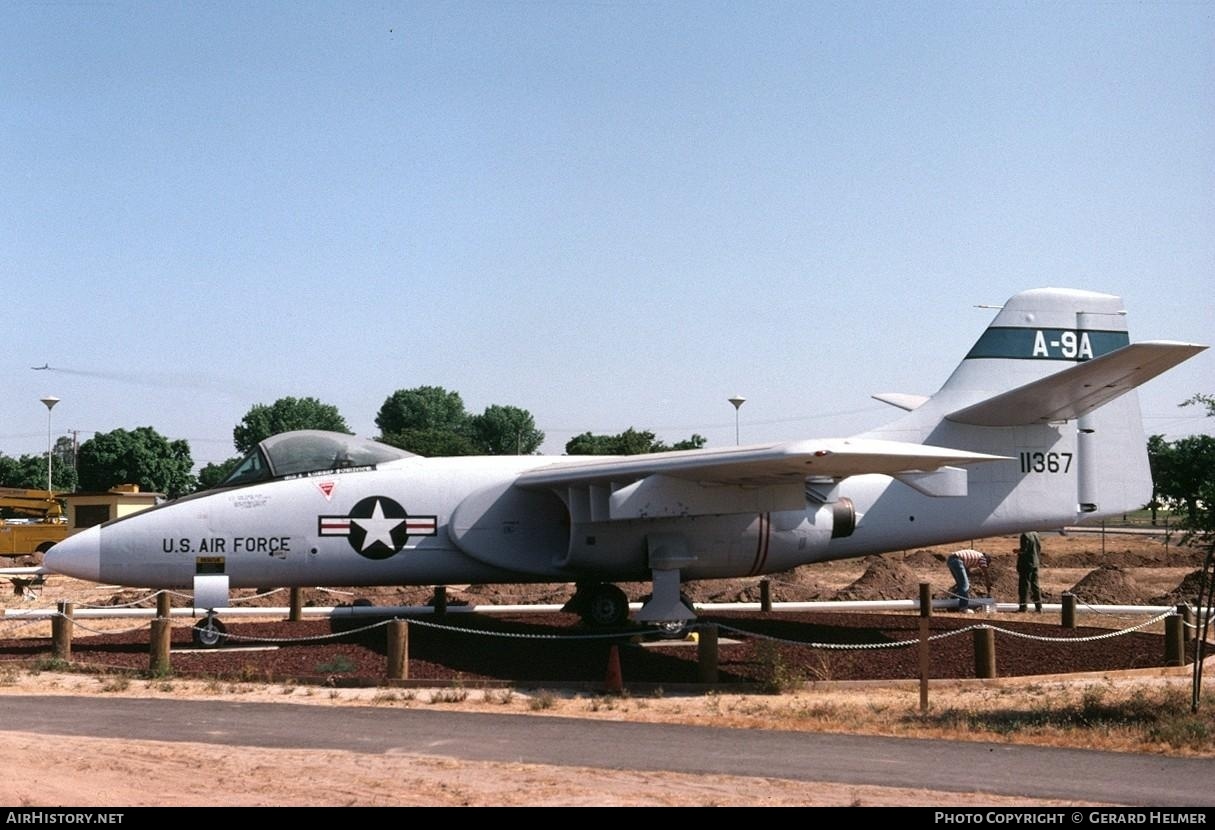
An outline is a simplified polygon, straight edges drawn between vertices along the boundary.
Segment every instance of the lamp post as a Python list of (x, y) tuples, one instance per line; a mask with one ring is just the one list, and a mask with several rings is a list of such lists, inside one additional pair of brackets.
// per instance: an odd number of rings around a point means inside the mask
[(47, 488), (48, 494), (52, 489), (52, 450), (51, 411), (55, 405), (61, 400), (57, 397), (51, 396), (44, 396), (39, 400), (47, 407), (48, 413), (48, 450), (47, 473)]
[(734, 407), (736, 411), (736, 446), (740, 443), (739, 438), (739, 412), (741, 405), (745, 402), (746, 398), (736, 395), (728, 399), (728, 400)]

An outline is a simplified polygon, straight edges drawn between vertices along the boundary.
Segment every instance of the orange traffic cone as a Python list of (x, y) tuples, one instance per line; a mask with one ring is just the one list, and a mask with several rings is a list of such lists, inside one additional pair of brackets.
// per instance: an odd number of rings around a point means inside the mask
[(612, 644), (610, 648), (607, 670), (605, 680), (605, 690), (609, 693), (623, 693), (624, 689), (621, 670), (618, 645)]

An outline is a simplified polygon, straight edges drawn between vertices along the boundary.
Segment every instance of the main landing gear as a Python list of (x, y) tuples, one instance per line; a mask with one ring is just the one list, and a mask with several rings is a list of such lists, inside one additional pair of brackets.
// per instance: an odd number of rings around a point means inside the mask
[[(622, 589), (615, 585), (607, 583), (578, 583), (575, 594), (563, 608), (565, 612), (577, 613), (589, 628), (619, 628), (629, 621), (630, 609), (628, 598)], [(673, 638), (683, 636), (695, 614), (691, 612), (693, 605), (688, 595), (679, 592), (676, 619), (644, 619), (644, 614), (639, 612), (638, 621), (652, 623), (662, 638)], [(653, 594), (643, 600), (643, 610), (653, 602)]]
[(192, 637), (195, 645), (202, 648), (215, 648), (222, 644), (226, 637), (226, 627), (212, 612), (198, 622), (193, 627)]
[(622, 626), (629, 618), (629, 601), (623, 590), (614, 585), (606, 583), (578, 583), (574, 595), (562, 610), (579, 614), (583, 622), (593, 628), (609, 628)]

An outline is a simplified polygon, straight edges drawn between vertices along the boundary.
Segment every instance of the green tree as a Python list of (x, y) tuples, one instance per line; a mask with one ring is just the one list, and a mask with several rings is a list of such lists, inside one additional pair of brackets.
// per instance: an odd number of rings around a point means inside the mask
[(443, 430), (433, 429), (407, 429), (399, 432), (383, 434), (377, 440), (425, 457), (458, 456), (475, 455), (479, 452), (469, 435)]
[(708, 440), (705, 437), (695, 433), (688, 438), (677, 442), (670, 447), (671, 450), (687, 450), (702, 449)]
[(401, 433), (410, 430), (435, 430), (466, 434), (468, 429), (468, 417), (460, 393), (433, 386), (422, 386), (409, 389), (401, 389), (388, 396), (374, 420), (383, 435)]
[(306, 429), (325, 430), (350, 434), (351, 430), (335, 406), (323, 403), (312, 397), (301, 398), (283, 397), (270, 405), (258, 404), (253, 406), (233, 430), (234, 445), (242, 457), (264, 439), (283, 432)]
[(544, 433), (536, 428), (533, 416), (526, 410), (514, 406), (492, 405), (487, 407), (481, 415), (472, 416), (469, 420), (471, 434), (479, 452), (489, 455), (534, 454), (544, 441)]
[(1151, 520), (1153, 525), (1157, 524), (1159, 508), (1163, 506), (1161, 499), (1161, 485), (1171, 474), (1169, 469), (1171, 448), (1163, 435), (1156, 434), (1148, 437), (1147, 447), (1150, 469), (1153, 483), (1152, 490), (1152, 498), (1148, 505), (1151, 511)]
[(223, 481), (243, 458), (243, 456), (234, 456), (221, 462), (211, 462), (200, 469), (198, 476), (198, 484), (200, 490), (214, 487)]
[(193, 466), (188, 443), (183, 440), (169, 440), (150, 427), (139, 427), (133, 430), (116, 429), (108, 433), (99, 433), (80, 445), (77, 464), (81, 488), (86, 490), (105, 491), (116, 485), (127, 483), (137, 484), (143, 491), (162, 492), (172, 499), (196, 490), (196, 481), (191, 472)]
[(426, 457), (477, 454), (478, 449), (472, 433), (471, 422), (459, 393), (435, 386), (423, 386), (410, 389), (399, 389), (387, 398), (377, 414), (375, 422), (380, 431), (379, 440)]
[(1208, 435), (1192, 435), (1170, 442), (1158, 441), (1149, 443), (1149, 458), (1153, 460), (1154, 486), (1160, 500), (1181, 512), (1180, 525), (1189, 532), (1202, 535), (1215, 534), (1215, 447), (1215, 437)]
[(567, 455), (631, 455), (678, 450), (702, 448), (707, 441), (704, 437), (696, 434), (673, 445), (668, 445), (658, 440), (652, 431), (638, 431), (631, 427), (618, 435), (597, 435), (587, 432), (574, 437), (566, 445), (565, 450)]
[[(45, 453), (39, 455), (23, 455), (19, 458), (14, 458), (0, 454), (0, 486), (30, 489), (45, 489), (47, 485), (47, 458)], [(57, 454), (52, 467), (52, 489), (61, 492), (73, 492), (77, 487), (78, 482), (75, 468), (69, 464), (62, 463)]]

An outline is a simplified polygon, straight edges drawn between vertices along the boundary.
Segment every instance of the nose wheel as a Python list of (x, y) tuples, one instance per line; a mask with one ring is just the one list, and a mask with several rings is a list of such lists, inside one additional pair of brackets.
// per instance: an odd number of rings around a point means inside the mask
[(193, 641), (196, 646), (203, 648), (215, 648), (222, 644), (226, 634), (226, 627), (215, 615), (209, 615), (195, 623), (193, 630)]

